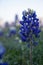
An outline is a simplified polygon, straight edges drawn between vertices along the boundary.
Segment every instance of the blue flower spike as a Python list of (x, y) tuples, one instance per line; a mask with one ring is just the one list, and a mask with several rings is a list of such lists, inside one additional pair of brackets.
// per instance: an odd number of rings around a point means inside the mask
[(22, 41), (27, 42), (32, 40), (32, 37), (34, 40), (34, 37), (39, 38), (40, 36), (39, 32), (40, 33), (41, 32), (39, 26), (39, 20), (36, 14), (36, 12), (30, 9), (29, 8), (27, 12), (26, 10), (22, 12), (24, 13), (21, 14), (23, 14), (21, 22), (20, 20), (21, 28), (20, 26), (20, 30), (19, 34), (20, 32), (20, 36), (22, 40)]

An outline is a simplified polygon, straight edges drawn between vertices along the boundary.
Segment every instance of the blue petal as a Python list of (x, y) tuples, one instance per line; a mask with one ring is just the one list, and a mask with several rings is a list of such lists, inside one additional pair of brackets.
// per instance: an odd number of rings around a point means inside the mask
[(24, 21), (20, 21), (20, 24), (23, 25), (24, 25)]
[(35, 22), (34, 26), (35, 24), (35, 26), (39, 26), (39, 22)]
[(28, 15), (28, 19), (31, 18), (33, 17), (30, 15)]
[(37, 16), (35, 11), (34, 13), (33, 11), (32, 16), (33, 17), (35, 18)]
[(39, 21), (39, 19), (38, 18), (34, 18), (33, 21), (36, 21), (34, 20)]
[(21, 32), (20, 34), (20, 38), (21, 36), (22, 41), (26, 41), (26, 39), (25, 34), (24, 36)]
[(42, 30), (38, 30), (38, 33), (42, 32), (40, 31)]
[(25, 21), (27, 18), (24, 16), (21, 18)]

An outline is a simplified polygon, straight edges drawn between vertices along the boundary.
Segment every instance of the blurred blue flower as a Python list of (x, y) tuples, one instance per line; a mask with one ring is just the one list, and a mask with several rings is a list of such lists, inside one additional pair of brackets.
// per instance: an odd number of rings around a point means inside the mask
[(2, 29), (0, 27), (0, 36), (4, 36), (2, 35), (4, 34)]
[(17, 32), (14, 30), (10, 30), (10, 34), (15, 34)]
[(16, 28), (14, 27), (10, 27), (8, 33), (5, 34), (6, 39), (7, 38), (10, 38), (11, 36), (16, 34)]
[(7, 64), (9, 63), (6, 62), (2, 63), (2, 65), (9, 65)]
[(8, 63), (6, 62), (2, 63), (0, 63), (0, 65), (8, 65)]
[(5, 47), (4, 49), (3, 45), (0, 44), (0, 58), (2, 58), (4, 53), (5, 53)]
[[(20, 36), (22, 40), (23, 41), (27, 42), (28, 40), (32, 40), (33, 35), (34, 36), (37, 38), (38, 38), (40, 34), (39, 35), (40, 31), (39, 24), (39, 19), (37, 17), (36, 12), (30, 9), (31, 10), (25, 11), (24, 10), (22, 14), (23, 14), (22, 20), (20, 22), (21, 26), (20, 29), (20, 33), (19, 31), (20, 35)], [(37, 43), (36, 42), (36, 44), (37, 44)]]
[(9, 34), (11, 35), (15, 35), (16, 33), (16, 28), (12, 27), (9, 29)]

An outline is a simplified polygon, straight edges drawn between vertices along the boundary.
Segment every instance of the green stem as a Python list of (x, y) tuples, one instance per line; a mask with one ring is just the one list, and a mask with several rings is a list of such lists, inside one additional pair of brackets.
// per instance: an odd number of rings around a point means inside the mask
[(32, 43), (30, 43), (30, 65), (33, 65), (32, 56)]

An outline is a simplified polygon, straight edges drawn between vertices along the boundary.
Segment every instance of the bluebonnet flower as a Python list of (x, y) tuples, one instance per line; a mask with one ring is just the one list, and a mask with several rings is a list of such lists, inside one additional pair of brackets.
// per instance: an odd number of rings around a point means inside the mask
[(19, 34), (20, 32), (20, 36), (22, 40), (22, 41), (29, 42), (27, 41), (31, 41), (34, 36), (37, 38), (40, 36), (39, 32), (40, 34), (39, 23), (39, 19), (37, 17), (36, 12), (30, 9), (27, 11), (23, 11), (22, 15), (23, 14), (22, 20), (20, 21), (21, 27), (20, 26), (20, 30)]
[(0, 58), (2, 58), (4, 53), (5, 53), (5, 47), (4, 49), (3, 45), (0, 44)]
[(0, 36), (4, 36), (2, 35), (4, 34), (2, 29), (0, 27)]
[(9, 63), (6, 62), (2, 63), (2, 65), (9, 65), (7, 64)]
[(9, 34), (14, 35), (16, 34), (16, 28), (12, 27), (9, 29)]
[(8, 65), (8, 63), (7, 62), (3, 62), (2, 57), (3, 59), (3, 56), (6, 51), (5, 47), (3, 46), (1, 42), (0, 43), (0, 65)]
[(8, 65), (8, 63), (6, 62), (2, 63), (0, 63), (0, 65)]

